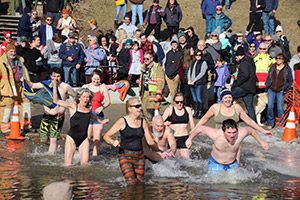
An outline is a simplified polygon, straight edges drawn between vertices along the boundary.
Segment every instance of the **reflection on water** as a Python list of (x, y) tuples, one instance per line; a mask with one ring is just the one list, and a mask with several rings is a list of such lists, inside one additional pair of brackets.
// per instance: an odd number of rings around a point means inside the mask
[(241, 166), (234, 174), (225, 172), (217, 175), (207, 174), (207, 161), (211, 148), (210, 142), (207, 138), (201, 137), (196, 142), (192, 151), (192, 159), (184, 160), (166, 160), (158, 164), (152, 165), (147, 162), (146, 177), (146, 183), (130, 187), (126, 187), (120, 172), (116, 155), (116, 149), (107, 146), (102, 149), (101, 156), (86, 167), (79, 166), (79, 156), (75, 154), (75, 165), (70, 168), (63, 167), (63, 145), (61, 141), (58, 155), (53, 156), (45, 153), (48, 147), (34, 140), (28, 140), (23, 142), (9, 141), (2, 137), (0, 139), (0, 199), (42, 199), (42, 189), (47, 185), (56, 181), (64, 181), (70, 183), (73, 188), (74, 199), (199, 199), (252, 199), (256, 200), (269, 199), (300, 199), (300, 147), (299, 143), (288, 144), (281, 142), (279, 137), (264, 137), (270, 144), (270, 151), (266, 152), (259, 147), (253, 139), (247, 139), (242, 148)]

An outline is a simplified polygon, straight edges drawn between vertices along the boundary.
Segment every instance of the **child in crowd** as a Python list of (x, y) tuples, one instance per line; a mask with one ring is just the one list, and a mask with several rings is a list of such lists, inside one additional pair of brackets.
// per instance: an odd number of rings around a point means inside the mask
[(220, 94), (221, 90), (225, 87), (225, 84), (230, 75), (229, 70), (226, 63), (220, 58), (219, 57), (216, 61), (216, 73), (217, 77), (214, 85), (215, 89), (215, 94), (218, 104), (221, 100), (220, 98)]
[(139, 47), (139, 42), (135, 41), (133, 43), (133, 47), (130, 51), (130, 55), (131, 61), (129, 67), (129, 79), (131, 83), (131, 84), (135, 85), (138, 83), (135, 81), (139, 80), (139, 79), (141, 72), (141, 67), (144, 62), (144, 59), (143, 52)]

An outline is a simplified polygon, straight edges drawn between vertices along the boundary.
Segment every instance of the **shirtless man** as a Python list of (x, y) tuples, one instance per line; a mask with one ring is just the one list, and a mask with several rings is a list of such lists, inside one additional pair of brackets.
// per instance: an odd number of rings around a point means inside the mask
[[(52, 154), (56, 153), (57, 147), (57, 138), (61, 137), (60, 136), (60, 133), (63, 125), (65, 108), (60, 106), (57, 106), (53, 108), (52, 109), (46, 106), (44, 106), (44, 113), (43, 117), (41, 121), (39, 132), (41, 142), (46, 142), (50, 137), (50, 143), (48, 152)], [(71, 86), (61, 81), (62, 75), (62, 70), (59, 68), (53, 68), (50, 70), (51, 78), (52, 80), (56, 80), (58, 84), (58, 88), (59, 94), (62, 100), (66, 100), (69, 94), (70, 95), (74, 97), (75, 97), (77, 93), (73, 90)], [(40, 89), (44, 87), (43, 83), (33, 83), (27, 80), (26, 81), (32, 89)]]
[(263, 141), (255, 131), (255, 130), (249, 127), (238, 127), (236, 122), (232, 119), (228, 119), (223, 121), (222, 128), (220, 129), (211, 128), (206, 126), (199, 126), (192, 130), (190, 135), (186, 142), (186, 147), (190, 148), (192, 144), (192, 139), (200, 133), (206, 135), (213, 140), (213, 146), (212, 150), (211, 155), (208, 162), (208, 172), (218, 172), (222, 171), (233, 170), (238, 167), (238, 163), (237, 159), (242, 141), (248, 136), (250, 135), (261, 145), (263, 149), (268, 150), (269, 146), (265, 141)]
[[(163, 119), (160, 115), (157, 115), (153, 117), (152, 122), (152, 135), (156, 145), (156, 148), (150, 148), (148, 144), (145, 141), (143, 145), (144, 154), (148, 159), (154, 162), (157, 162), (164, 159), (169, 157), (173, 158), (175, 157), (176, 149), (176, 142), (174, 137), (169, 127), (167, 126), (165, 127)], [(167, 149), (169, 145), (170, 149)]]

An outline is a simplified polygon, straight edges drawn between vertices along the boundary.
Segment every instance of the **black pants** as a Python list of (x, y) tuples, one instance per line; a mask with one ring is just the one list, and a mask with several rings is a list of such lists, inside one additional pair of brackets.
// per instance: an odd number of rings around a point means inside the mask
[(246, 30), (249, 31), (262, 31), (262, 25), (261, 20), (262, 16), (262, 12), (250, 12), (249, 17), (249, 23)]
[(175, 33), (177, 36), (179, 29), (179, 25), (177, 26), (167, 26), (167, 31), (170, 39), (172, 39), (172, 37)]
[(154, 35), (156, 39), (160, 40), (158, 39), (160, 39), (160, 34), (161, 24), (148, 24), (148, 25), (145, 31), (145, 35), (148, 37), (154, 29), (155, 32)]

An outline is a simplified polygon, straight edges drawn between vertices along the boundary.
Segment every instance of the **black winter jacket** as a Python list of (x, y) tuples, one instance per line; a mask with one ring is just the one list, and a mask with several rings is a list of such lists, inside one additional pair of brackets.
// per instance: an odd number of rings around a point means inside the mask
[(240, 62), (240, 64), (238, 68), (238, 74), (237, 78), (234, 82), (232, 86), (232, 89), (236, 88), (234, 87), (239, 87), (249, 92), (250, 93), (255, 94), (256, 92), (256, 69), (255, 64), (253, 59), (247, 56), (244, 56)]

